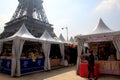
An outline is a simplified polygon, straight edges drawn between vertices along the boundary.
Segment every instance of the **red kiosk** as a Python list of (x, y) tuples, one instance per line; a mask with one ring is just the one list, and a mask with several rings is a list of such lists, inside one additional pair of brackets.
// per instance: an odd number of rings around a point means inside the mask
[[(87, 77), (88, 73), (87, 63), (86, 59), (87, 55), (87, 50), (88, 48), (92, 50), (93, 50), (93, 51), (95, 58), (95, 68), (94, 72), (96, 76), (99, 76), (99, 74), (105, 74), (116, 75), (120, 75), (120, 40), (119, 42), (120, 38), (120, 31), (113, 31), (106, 26), (102, 20), (101, 18), (99, 22), (99, 23), (95, 30), (90, 34), (86, 35), (80, 35), (76, 36), (76, 39), (78, 43), (78, 50), (77, 67), (77, 72), (80, 76)], [(87, 48), (83, 45), (86, 43), (87, 43)]]

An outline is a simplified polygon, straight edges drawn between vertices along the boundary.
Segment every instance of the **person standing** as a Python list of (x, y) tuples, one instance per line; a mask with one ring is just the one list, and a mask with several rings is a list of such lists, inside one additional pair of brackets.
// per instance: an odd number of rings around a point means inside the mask
[(94, 69), (95, 61), (94, 57), (93, 52), (92, 50), (89, 51), (88, 62), (88, 80), (90, 80), (90, 76), (92, 72), (92, 76), (94, 77), (94, 80), (96, 80), (94, 73)]

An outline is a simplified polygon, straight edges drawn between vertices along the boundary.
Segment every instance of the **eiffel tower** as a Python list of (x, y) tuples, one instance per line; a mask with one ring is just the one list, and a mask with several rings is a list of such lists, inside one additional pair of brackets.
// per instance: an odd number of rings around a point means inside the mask
[(35, 36), (36, 37), (40, 37), (45, 30), (47, 30), (49, 34), (53, 37), (56, 37), (55, 33), (53, 31), (52, 24), (49, 24), (48, 19), (47, 19), (42, 3), (44, 2), (41, 0), (18, 0), (19, 2), (19, 4), (17, 8), (10, 21), (7, 23), (6, 24), (4, 28), (4, 31), (1, 33), (0, 38), (5, 38), (11, 36), (18, 31), (22, 24), (24, 23), (27, 28), (31, 34)]

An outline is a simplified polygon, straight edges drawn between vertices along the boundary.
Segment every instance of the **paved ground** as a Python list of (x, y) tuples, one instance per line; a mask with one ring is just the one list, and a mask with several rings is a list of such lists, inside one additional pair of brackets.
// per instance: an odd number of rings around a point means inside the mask
[[(11, 76), (0, 73), (0, 80), (87, 80), (87, 78), (79, 77), (81, 76), (76, 75), (75, 68), (75, 66), (71, 67), (67, 67), (53, 70), (45, 72), (34, 73), (27, 75), (26, 75), (19, 77), (11, 77)], [(104, 75), (105, 76), (101, 76), (98, 80), (120, 80), (120, 76), (116, 76)]]

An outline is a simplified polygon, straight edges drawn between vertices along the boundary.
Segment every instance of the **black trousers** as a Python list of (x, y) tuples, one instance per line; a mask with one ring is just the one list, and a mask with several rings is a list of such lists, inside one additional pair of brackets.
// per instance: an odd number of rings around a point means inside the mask
[(88, 66), (88, 78), (90, 78), (91, 73), (93, 77), (95, 77), (94, 72), (94, 66)]

